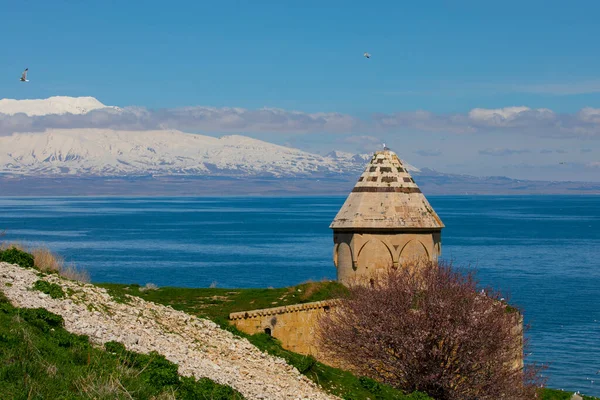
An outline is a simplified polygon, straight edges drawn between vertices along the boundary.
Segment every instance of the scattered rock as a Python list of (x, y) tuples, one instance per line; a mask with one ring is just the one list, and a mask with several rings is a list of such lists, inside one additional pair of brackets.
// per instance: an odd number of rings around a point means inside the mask
[[(100, 344), (114, 340), (121, 342), (129, 350), (141, 353), (156, 351), (178, 365), (180, 374), (197, 378), (206, 377), (219, 383), (231, 386), (240, 392), (248, 399), (306, 399), (317, 400), (338, 398), (324, 392), (314, 383), (280, 358), (265, 354), (246, 340), (220, 328), (214, 322), (195, 317), (172, 308), (145, 301), (137, 297), (127, 296), (127, 304), (115, 301), (104, 289), (88, 284), (67, 280), (55, 275), (37, 276), (36, 271), (21, 268), (15, 265), (0, 262), (0, 289), (15, 306), (29, 308), (44, 308), (63, 317), (65, 321), (65, 328), (72, 333), (87, 335), (93, 343)], [(39, 279), (58, 284), (68, 293), (65, 298), (54, 299), (42, 293), (31, 296), (32, 285)], [(4, 285), (12, 282), (12, 286)]]

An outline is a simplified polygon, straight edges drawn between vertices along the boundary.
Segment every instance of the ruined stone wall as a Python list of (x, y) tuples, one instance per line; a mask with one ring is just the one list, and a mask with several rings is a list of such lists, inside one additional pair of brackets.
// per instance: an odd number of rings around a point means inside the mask
[[(237, 328), (248, 334), (267, 333), (280, 340), (283, 348), (300, 354), (311, 355), (323, 363), (337, 368), (348, 369), (340, 360), (329, 358), (319, 352), (316, 346), (315, 329), (320, 317), (333, 309), (338, 305), (340, 300), (324, 301), (249, 311), (232, 313), (229, 318)], [(523, 368), (523, 319), (521, 313), (505, 313), (505, 317), (514, 321), (513, 332), (518, 343), (515, 351), (513, 367), (517, 369)]]
[(441, 253), (441, 235), (440, 231), (395, 233), (347, 233), (334, 231), (334, 264), (337, 269), (337, 280), (346, 285), (359, 280), (367, 280), (375, 275), (392, 267), (396, 268), (400, 265), (415, 258), (419, 258), (436, 261)]
[(336, 305), (336, 300), (332, 300), (278, 307), (229, 314), (230, 321), (240, 330), (249, 334), (262, 333), (267, 333), (280, 340), (283, 347), (296, 353), (313, 355), (318, 359), (318, 352), (315, 345), (315, 327), (319, 317)]

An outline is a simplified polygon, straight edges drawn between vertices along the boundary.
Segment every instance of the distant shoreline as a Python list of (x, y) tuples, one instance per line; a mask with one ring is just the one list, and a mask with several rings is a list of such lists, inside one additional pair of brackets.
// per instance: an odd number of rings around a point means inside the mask
[[(163, 196), (200, 197), (285, 197), (346, 196), (352, 189), (356, 181), (356, 177), (321, 177), (305, 178), (246, 177), (184, 176), (139, 177), (85, 177), (51, 176), (46, 177), (0, 176), (0, 196), (13, 197), (33, 196), (37, 197), (66, 196), (139, 196), (158, 197)], [(481, 178), (459, 175), (415, 175), (414, 178), (423, 192), (428, 196), (513, 195), (600, 195), (600, 182), (561, 182), (516, 180), (503, 177), (489, 177)]]

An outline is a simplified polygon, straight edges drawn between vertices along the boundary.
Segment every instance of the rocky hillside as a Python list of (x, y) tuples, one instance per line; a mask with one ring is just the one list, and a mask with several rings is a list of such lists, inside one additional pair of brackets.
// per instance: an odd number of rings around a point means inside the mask
[[(148, 302), (136, 297), (114, 298), (105, 290), (92, 285), (66, 280), (55, 275), (39, 276), (36, 271), (0, 262), (0, 289), (15, 306), (27, 308), (44, 308), (63, 317), (66, 329), (70, 332), (88, 336), (93, 343), (101, 344), (111, 341), (122, 342), (128, 350), (143, 353), (156, 351), (162, 354), (169, 360), (179, 365), (180, 374), (198, 378), (207, 377), (219, 383), (233, 387), (249, 399), (332, 399), (337, 398), (325, 393), (311, 381), (281, 359), (263, 353), (246, 340), (237, 337), (210, 321), (197, 318), (171, 308)], [(52, 298), (47, 294), (34, 290), (33, 285), (40, 279), (61, 286), (65, 293), (64, 297)]]

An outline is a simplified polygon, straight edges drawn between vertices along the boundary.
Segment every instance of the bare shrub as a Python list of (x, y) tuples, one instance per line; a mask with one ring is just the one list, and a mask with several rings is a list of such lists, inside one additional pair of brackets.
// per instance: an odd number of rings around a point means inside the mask
[(139, 291), (143, 291), (154, 290), (158, 290), (158, 286), (156, 284), (152, 283), (146, 283), (146, 285), (145, 286), (140, 288)]
[(324, 286), (324, 282), (318, 282), (310, 281), (310, 280), (305, 282), (304, 292), (300, 295), (300, 300), (304, 301), (309, 299), (314, 294), (320, 290)]
[(90, 283), (90, 277), (89, 272), (85, 270), (77, 267), (71, 264), (68, 264), (59, 270), (59, 274), (64, 277), (72, 280), (86, 283)]
[(521, 314), (500, 300), (499, 293), (489, 290), (484, 293), (478, 291), (473, 273), (461, 274), (449, 264), (429, 262), (404, 266), (396, 270), (392, 269), (371, 281), (371, 286), (357, 285), (351, 287), (348, 296), (320, 320), (317, 332), (319, 347), (324, 354), (357, 373), (408, 391), (423, 391), (437, 399), (463, 400), (534, 399), (536, 387), (540, 384), (539, 367), (524, 368)]
[(46, 272), (58, 272), (64, 268), (64, 259), (61, 257), (53, 253), (47, 248), (35, 248), (30, 250), (30, 252), (34, 257), (34, 263), (35, 267), (41, 271)]
[(106, 374), (102, 373), (99, 375), (89, 373), (91, 374), (77, 377), (72, 383), (79, 393), (90, 398), (119, 398), (134, 399), (123, 385), (118, 376), (111, 374)]
[(71, 264), (66, 264), (63, 258), (55, 254), (46, 248), (38, 247), (39, 248), (34, 248), (29, 251), (34, 257), (34, 266), (41, 271), (48, 272), (55, 272), (68, 279), (84, 282), (89, 282), (90, 280), (89, 274), (84, 270), (78, 268)]
[(26, 251), (26, 248), (21, 243), (17, 242), (10, 242), (2, 241), (4, 242), (0, 243), (0, 250), (6, 250), (11, 248), (15, 248), (22, 251)]
[(57, 273), (65, 278), (82, 282), (90, 282), (90, 277), (88, 272), (71, 264), (66, 264), (63, 258), (50, 251), (48, 248), (42, 247), (29, 248), (21, 243), (15, 242), (2, 242), (0, 245), (0, 250), (14, 248), (31, 254), (34, 258), (34, 267), (42, 272), (53, 273)]

